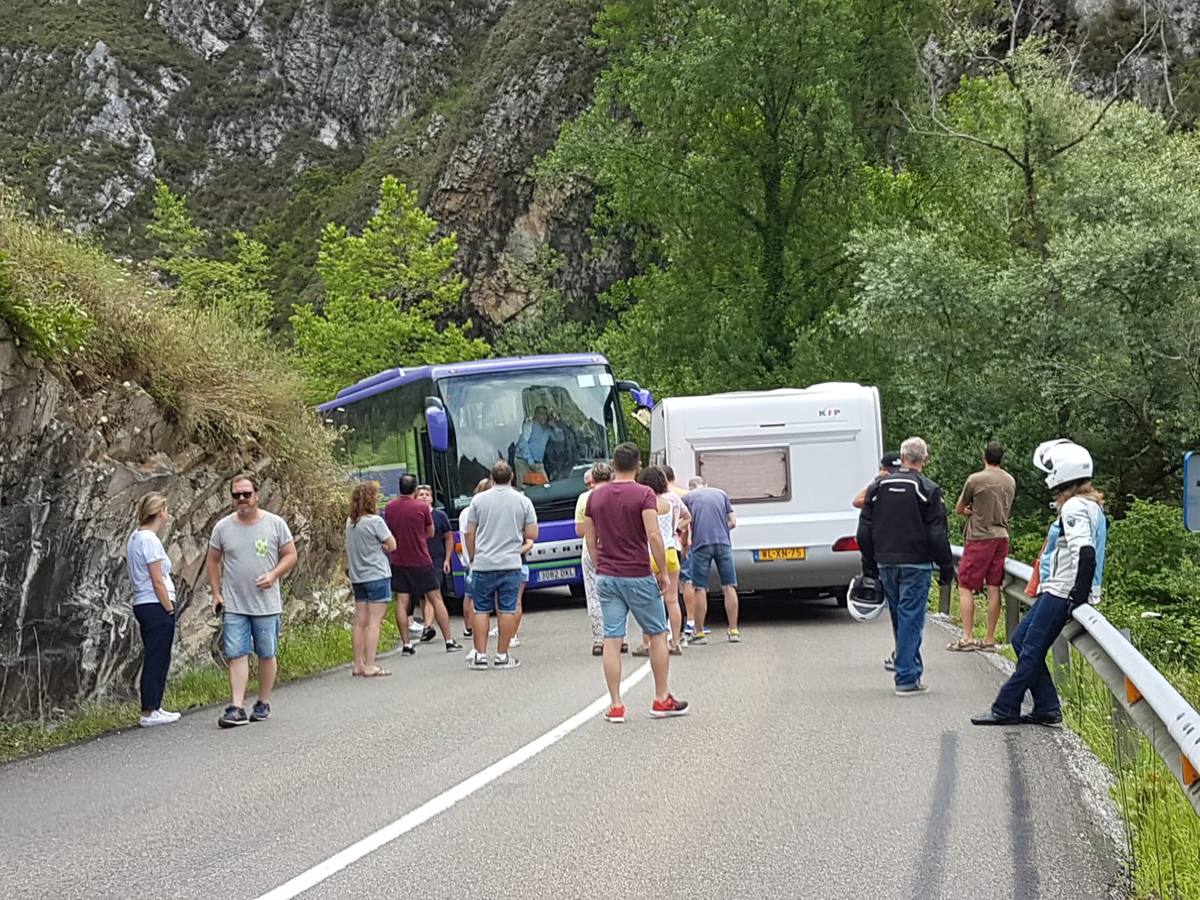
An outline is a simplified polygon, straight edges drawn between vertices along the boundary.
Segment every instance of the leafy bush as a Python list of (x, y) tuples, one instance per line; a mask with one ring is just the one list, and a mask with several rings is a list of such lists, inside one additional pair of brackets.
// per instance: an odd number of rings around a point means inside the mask
[(52, 361), (81, 348), (92, 329), (91, 318), (72, 298), (61, 293), (58, 283), (41, 286), (40, 298), (35, 302), (15, 285), (11, 275), (13, 264), (0, 250), (0, 319), (7, 323), (17, 344), (26, 347), (41, 359)]

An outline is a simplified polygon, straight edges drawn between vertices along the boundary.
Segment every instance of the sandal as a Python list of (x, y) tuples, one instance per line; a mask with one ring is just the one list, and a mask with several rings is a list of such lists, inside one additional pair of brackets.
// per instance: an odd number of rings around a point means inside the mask
[(946, 650), (958, 652), (967, 652), (977, 650), (980, 646), (978, 642), (972, 639), (961, 639), (947, 645)]
[(603, 655), (603, 644), (600, 642), (594, 642), (592, 646), (592, 655), (597, 657)]
[(997, 652), (997, 646), (996, 642), (984, 642), (976, 641), (976, 649), (983, 652), (989, 652), (993, 653)]
[(391, 676), (392, 673), (388, 670), (383, 668), (378, 668), (373, 672), (364, 672), (362, 677), (366, 678), (383, 677)]
[(650, 648), (644, 645), (640, 645), (632, 650), (630, 655), (634, 657), (650, 657)]

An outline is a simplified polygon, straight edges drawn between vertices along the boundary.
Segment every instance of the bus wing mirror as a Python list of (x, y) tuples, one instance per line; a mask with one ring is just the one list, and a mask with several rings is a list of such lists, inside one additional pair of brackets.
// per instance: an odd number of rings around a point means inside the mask
[(429, 439), (431, 448), (437, 452), (445, 452), (449, 450), (449, 430), (448, 417), (443, 403), (437, 397), (428, 397), (426, 401), (425, 414)]
[(650, 390), (641, 388), (637, 382), (629, 381), (620, 381), (617, 387), (621, 390), (627, 390), (637, 409), (641, 409), (652, 410), (654, 405), (653, 393)]

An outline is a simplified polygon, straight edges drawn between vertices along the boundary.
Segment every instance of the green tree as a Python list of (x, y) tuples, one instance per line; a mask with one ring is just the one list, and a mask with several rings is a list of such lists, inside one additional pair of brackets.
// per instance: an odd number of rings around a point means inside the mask
[[(642, 273), (617, 287), (608, 298), (621, 321), (604, 339), (607, 351), (660, 390), (676, 391), (771, 382), (790, 364), (794, 330), (817, 319), (844, 286), (841, 247), (854, 220), (864, 148), (856, 124), (871, 119), (884, 83), (864, 83), (860, 14), (878, 4), (805, 0), (712, 0), (696, 3), (627, 0), (604, 5), (595, 33), (613, 60), (597, 82), (593, 104), (578, 120), (565, 127), (543, 170), (549, 176), (586, 178), (599, 190), (598, 225), (635, 236)], [(675, 346), (687, 346), (689, 366), (679, 367), (677, 348), (667, 360), (660, 339), (669, 331)]]
[(217, 308), (229, 314), (238, 324), (256, 331), (264, 331), (275, 309), (269, 288), (270, 262), (265, 245), (240, 231), (232, 232), (225, 258), (212, 258), (202, 254), (210, 236), (194, 224), (184, 196), (176, 195), (165, 183), (158, 181), (155, 191), (152, 220), (147, 226), (147, 234), (158, 243), (158, 252), (153, 261), (161, 276), (175, 288), (176, 295), (184, 302), (197, 308)]
[(329, 223), (321, 237), (317, 268), (324, 294), (319, 310), (297, 304), (291, 318), (299, 362), (307, 376), (306, 399), (312, 403), (329, 399), (338, 389), (388, 367), (476, 359), (489, 354), (486, 342), (466, 336), (465, 327), (443, 320), (459, 308), (464, 281), (452, 271), (458, 241), (453, 235), (438, 237), (437, 223), (419, 208), (416, 194), (390, 175), (382, 180), (379, 207), (358, 236), (350, 233), (345, 226)]

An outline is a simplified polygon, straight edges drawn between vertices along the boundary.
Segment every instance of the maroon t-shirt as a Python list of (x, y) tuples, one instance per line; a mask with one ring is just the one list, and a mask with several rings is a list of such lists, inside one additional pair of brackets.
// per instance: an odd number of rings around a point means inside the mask
[(383, 518), (396, 541), (396, 549), (389, 554), (389, 560), (392, 565), (414, 568), (421, 567), (432, 567), (432, 559), (428, 551), (427, 536), (433, 524), (430, 508), (423, 502), (417, 500), (413, 497), (400, 496), (388, 502), (384, 510)]
[(657, 498), (650, 487), (634, 482), (611, 482), (590, 492), (585, 513), (594, 522), (597, 538), (597, 552), (596, 569), (598, 575), (625, 577), (642, 577), (652, 575), (648, 542), (642, 515), (645, 510), (657, 511)]

